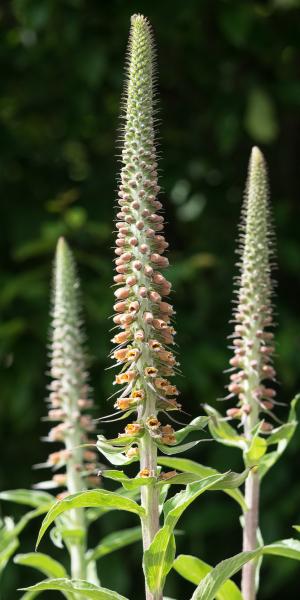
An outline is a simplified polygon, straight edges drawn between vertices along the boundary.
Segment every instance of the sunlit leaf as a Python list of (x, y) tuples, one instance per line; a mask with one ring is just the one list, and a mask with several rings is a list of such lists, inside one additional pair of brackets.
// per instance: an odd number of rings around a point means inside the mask
[[(203, 561), (193, 556), (187, 555), (179, 555), (173, 563), (173, 568), (183, 577), (192, 583), (198, 585), (206, 575), (212, 571), (212, 567)], [(235, 583), (228, 579), (220, 588), (216, 595), (216, 600), (243, 600), (240, 590)]]
[(122, 496), (106, 490), (89, 490), (71, 495), (57, 502), (50, 510), (44, 519), (38, 537), (37, 548), (44, 534), (53, 521), (59, 516), (66, 511), (76, 508), (101, 507), (101, 506), (108, 507), (112, 509), (123, 510), (129, 511), (141, 516), (145, 513), (142, 507), (132, 500)]
[[(218, 474), (217, 470), (203, 465), (189, 459), (182, 458), (178, 458), (158, 457), (158, 464), (169, 467), (176, 470), (193, 473), (201, 478), (206, 476)], [(247, 509), (243, 494), (237, 489), (224, 489), (224, 492), (236, 500), (243, 510)]]
[(205, 403), (204, 408), (207, 413), (211, 418), (209, 422), (209, 429), (211, 434), (215, 440), (225, 445), (239, 448), (243, 450), (247, 450), (247, 442), (244, 436), (238, 435), (234, 428), (230, 425), (218, 411), (209, 405)]
[(156, 477), (139, 477), (131, 478), (127, 476), (124, 472), (116, 470), (104, 470), (102, 473), (103, 476), (107, 478), (118, 482), (122, 484), (125, 489), (130, 490), (138, 488), (145, 485), (150, 485), (156, 483)]
[(74, 593), (83, 595), (83, 598), (95, 600), (127, 600), (124, 596), (119, 595), (118, 593), (81, 580), (55, 579), (50, 579), (26, 588), (22, 588), (20, 590), (36, 592), (34, 591), (55, 590), (68, 593)]
[(68, 577), (65, 568), (57, 561), (45, 554), (37, 552), (25, 554), (19, 554), (15, 556), (14, 561), (16, 564), (20, 564), (26, 566), (32, 567), (37, 569), (43, 573), (48, 577), (53, 577), (57, 578)]
[(48, 504), (54, 501), (53, 497), (49, 494), (45, 492), (41, 491), (30, 490), (22, 489), (17, 489), (15, 490), (11, 490), (0, 492), (0, 499), (2, 500), (14, 502), (20, 504), (27, 505), (33, 507), (38, 507), (44, 504)]
[(220, 474), (207, 477), (195, 483), (188, 485), (184, 491), (180, 492), (171, 498), (165, 503), (164, 510), (164, 525), (157, 533), (149, 548), (144, 554), (144, 569), (147, 582), (149, 588), (152, 592), (156, 592), (162, 589), (165, 578), (167, 574), (171, 569), (175, 553), (173, 535), (174, 529), (180, 517), (187, 507), (199, 496), (214, 485), (220, 485), (220, 490), (222, 487), (222, 482), (225, 478), (227, 474)]
[(201, 581), (190, 600), (213, 600), (223, 584), (236, 573), (250, 560), (256, 559), (265, 554), (276, 555), (293, 559), (300, 560), (300, 541), (292, 539), (285, 539), (249, 552), (243, 552), (221, 562)]

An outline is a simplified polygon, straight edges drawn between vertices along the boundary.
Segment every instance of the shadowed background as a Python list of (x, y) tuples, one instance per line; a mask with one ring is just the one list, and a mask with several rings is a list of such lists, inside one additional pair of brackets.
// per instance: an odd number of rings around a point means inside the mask
[[(196, 417), (203, 402), (214, 403), (224, 392), (229, 354), (226, 337), (230, 332), (231, 304), (235, 241), (250, 148), (259, 144), (268, 161), (278, 244), (278, 293), (277, 366), (282, 398), (287, 402), (300, 387), (299, 274), (299, 253), (300, 49), (300, 2), (296, 0), (271, 0), (262, 2), (194, 0), (169, 2), (73, 0), (14, 0), (0, 3), (1, 43), (0, 147), (1, 247), (0, 304), (1, 418), (2, 457), (0, 470), (1, 489), (27, 487), (45, 476), (32, 470), (31, 464), (42, 462), (49, 450), (39, 439), (48, 429), (41, 419), (45, 412), (49, 291), (52, 258), (58, 236), (65, 235), (75, 252), (80, 271), (97, 417), (112, 410), (106, 400), (112, 389), (112, 372), (107, 371), (113, 295), (110, 286), (113, 274), (112, 226), (118, 165), (115, 157), (124, 61), (130, 15), (137, 11), (145, 13), (153, 23), (158, 49), (160, 116), (161, 182), (171, 266), (167, 274), (173, 285), (183, 377), (178, 382), (186, 410)], [(205, 495), (189, 509), (180, 524), (183, 533), (177, 537), (178, 551), (195, 554), (212, 564), (239, 551), (241, 538), (238, 507), (224, 494), (214, 492)], [(293, 535), (292, 524), (300, 521), (300, 486), (299, 481), (300, 435), (299, 431), (285, 455), (266, 478), (262, 495), (262, 532), (266, 542)], [(135, 545), (99, 561), (101, 583), (137, 600), (144, 598), (139, 564), (139, 548)], [(284, 593), (291, 598), (299, 580), (299, 563), (268, 556), (262, 570), (261, 600), (279, 600)], [(242, 467), (239, 452), (212, 444), (202, 444), (190, 457), (221, 469)], [(0, 583), (4, 600), (18, 598), (15, 588), (39, 580), (34, 571), (9, 564)], [(122, 513), (111, 513), (93, 529), (93, 543), (113, 529), (137, 522)], [(165, 593), (180, 600), (189, 598), (194, 588), (175, 574), (169, 577)], [(22, 551), (33, 551), (38, 522), (24, 531)], [(45, 540), (42, 549), (61, 559), (62, 553)], [(3, 504), (4, 513), (22, 514), (18, 508)]]

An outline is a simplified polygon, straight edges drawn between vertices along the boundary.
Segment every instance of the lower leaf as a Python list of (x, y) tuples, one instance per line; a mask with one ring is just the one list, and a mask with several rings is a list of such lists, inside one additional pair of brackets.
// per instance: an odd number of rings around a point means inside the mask
[(33, 592), (37, 592), (47, 590), (55, 590), (60, 591), (63, 593), (71, 593), (82, 594), (84, 598), (95, 600), (127, 600), (125, 597), (120, 595), (116, 592), (95, 585), (83, 580), (53, 579), (49, 579), (27, 588), (21, 588), (22, 591)]

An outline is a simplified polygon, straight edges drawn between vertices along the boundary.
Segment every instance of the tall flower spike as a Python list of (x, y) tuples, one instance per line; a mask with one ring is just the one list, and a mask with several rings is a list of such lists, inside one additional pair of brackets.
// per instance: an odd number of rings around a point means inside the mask
[[(228, 416), (241, 419), (244, 429), (244, 433), (250, 444), (260, 422), (260, 432), (267, 433), (272, 430), (272, 425), (265, 418), (265, 414), (273, 416), (273, 409), (276, 393), (272, 386), (275, 376), (272, 358), (274, 351), (274, 334), (270, 330), (273, 324), (272, 307), (272, 291), (271, 271), (273, 255), (266, 167), (263, 155), (255, 146), (252, 151), (249, 168), (249, 173), (244, 206), (240, 250), (241, 257), (237, 307), (234, 314), (235, 324), (233, 337), (234, 355), (230, 362), (232, 367), (231, 382), (228, 387), (230, 394), (238, 398), (238, 406), (227, 411)], [(259, 525), (259, 474), (253, 470), (248, 475), (245, 486), (245, 499), (248, 509), (244, 514), (243, 551), (254, 550), (257, 546), (257, 532)], [(256, 562), (252, 561), (243, 566), (242, 581), (242, 592), (244, 600), (256, 600)]]
[[(160, 270), (168, 266), (168, 259), (162, 255), (168, 246), (163, 235), (163, 218), (159, 213), (162, 206), (156, 197), (160, 189), (157, 182), (157, 168), (153, 108), (154, 101), (153, 82), (153, 46), (151, 26), (143, 15), (134, 15), (131, 20), (124, 134), (121, 177), (118, 196), (120, 210), (117, 215), (116, 270), (115, 282), (118, 286), (115, 292), (116, 301), (114, 322), (121, 329), (112, 340), (118, 345), (112, 356), (121, 367), (121, 372), (116, 376), (115, 383), (123, 387), (115, 405), (118, 410), (137, 410), (137, 421), (128, 425), (125, 430), (126, 434), (139, 433), (140, 476), (157, 476), (156, 446), (153, 437), (168, 445), (176, 442), (171, 425), (162, 426), (156, 417), (159, 410), (167, 411), (179, 408), (177, 401), (178, 389), (168, 380), (174, 373), (177, 362), (169, 348), (173, 343), (174, 330), (171, 324), (172, 306), (162, 298), (169, 295), (171, 286)], [(158, 493), (154, 486), (142, 486), (142, 503), (148, 513), (143, 525), (144, 549), (148, 548), (159, 526), (158, 515)], [(147, 590), (147, 598), (155, 597)]]
[[(94, 429), (93, 421), (85, 411), (93, 406), (89, 396), (88, 375), (86, 370), (83, 346), (83, 336), (79, 303), (79, 284), (71, 251), (64, 239), (58, 241), (55, 259), (53, 285), (53, 309), (50, 370), (51, 380), (50, 386), (48, 420), (57, 423), (50, 430), (46, 441), (63, 443), (63, 449), (50, 453), (47, 462), (37, 466), (48, 467), (60, 472), (53, 475), (52, 482), (39, 483), (36, 487), (59, 487), (66, 488), (62, 495), (77, 493), (89, 485), (94, 487), (99, 479), (93, 473), (97, 474), (96, 454), (80, 446), (88, 441), (88, 436)], [(71, 568), (73, 577), (85, 578), (84, 542), (81, 538), (77, 543), (71, 544)], [(82, 510), (70, 511), (71, 527), (80, 530), (85, 534), (84, 514)]]
[[(254, 147), (251, 155), (248, 181), (243, 212), (243, 219), (239, 253), (241, 254), (240, 271), (237, 294), (237, 306), (234, 312), (235, 326), (233, 336), (234, 355), (230, 361), (232, 367), (231, 382), (228, 387), (230, 394), (238, 398), (238, 407), (228, 411), (228, 416), (241, 418), (247, 436), (251, 435), (251, 431), (258, 421), (261, 413), (271, 415), (277, 393), (272, 387), (275, 377), (272, 357), (274, 353), (274, 334), (270, 330), (273, 324), (271, 266), (273, 255), (267, 176), (265, 162), (262, 154), (258, 148)], [(262, 428), (265, 432), (272, 430), (272, 425), (264, 419)]]
[(132, 19), (129, 48), (129, 59), (124, 141), (122, 156), (123, 162), (118, 202), (121, 209), (117, 214), (116, 269), (115, 283), (119, 286), (115, 293), (116, 300), (114, 321), (122, 330), (112, 340), (118, 345), (112, 357), (122, 366), (121, 374), (117, 375), (115, 383), (126, 386), (116, 404), (121, 410), (136, 405), (140, 417), (156, 413), (158, 408), (169, 409), (176, 407), (177, 389), (165, 378), (173, 375), (176, 361), (173, 355), (165, 346), (173, 344), (174, 329), (171, 325), (172, 306), (161, 299), (170, 293), (171, 285), (159, 270), (168, 265), (168, 259), (162, 255), (168, 245), (163, 235), (163, 217), (158, 214), (162, 204), (155, 199), (160, 188), (157, 183), (157, 167), (154, 137), (153, 100), (153, 48), (151, 28), (148, 22), (142, 15), (134, 15)]

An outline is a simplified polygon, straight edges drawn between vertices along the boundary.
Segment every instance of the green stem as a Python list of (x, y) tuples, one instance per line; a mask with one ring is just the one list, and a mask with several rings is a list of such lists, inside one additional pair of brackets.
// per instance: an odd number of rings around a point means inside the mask
[[(142, 520), (142, 534), (143, 548), (144, 552), (149, 548), (160, 526), (159, 521), (159, 488), (155, 485), (145, 485), (141, 487), (141, 504), (146, 512), (145, 516)], [(152, 477), (157, 475), (157, 447), (147, 429), (140, 441), (139, 447), (140, 457), (140, 470), (147, 469)], [(157, 411), (155, 406), (156, 402), (155, 396), (148, 392), (142, 415), (140, 415), (145, 423), (149, 417), (153, 417)], [(146, 600), (163, 600), (162, 592), (151, 593), (145, 581), (145, 586)]]
[[(257, 532), (259, 521), (259, 491), (260, 486), (258, 473), (251, 472), (246, 480), (245, 491), (245, 499), (248, 509), (244, 514), (243, 545), (243, 551), (248, 551), (255, 550), (257, 546)], [(244, 565), (242, 572), (242, 593), (244, 600), (256, 600), (256, 581), (257, 561), (253, 560)]]
[[(74, 538), (70, 540), (69, 547), (71, 570), (71, 574), (72, 578), (81, 579), (86, 579), (86, 563), (85, 559), (86, 543), (86, 525), (84, 511), (83, 509), (77, 509), (70, 511), (69, 515), (71, 528), (75, 530)], [(82, 454), (81, 450), (77, 450), (77, 446), (80, 444), (81, 432), (75, 428), (74, 434), (69, 436), (66, 440), (66, 448), (72, 452), (72, 456), (68, 461), (66, 467), (67, 483), (66, 481), (68, 492), (72, 494), (79, 492), (83, 489), (83, 485), (78, 465), (82, 465)]]

